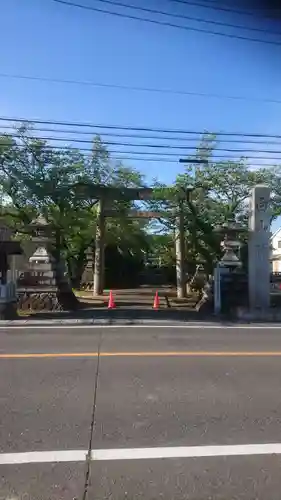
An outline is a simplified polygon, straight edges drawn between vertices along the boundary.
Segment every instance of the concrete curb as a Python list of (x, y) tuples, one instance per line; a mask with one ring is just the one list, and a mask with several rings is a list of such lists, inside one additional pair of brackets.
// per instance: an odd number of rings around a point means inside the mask
[(249, 329), (264, 329), (268, 328), (281, 329), (281, 325), (280, 322), (272, 321), (231, 321), (223, 322), (178, 320), (177, 321), (165, 320), (160, 321), (154, 320), (127, 320), (117, 319), (112, 321), (104, 319), (88, 320), (76, 319), (78, 320), (70, 320), (65, 319), (61, 320), (0, 320), (0, 329), (12, 330), (21, 329), (48, 329), (48, 327), (51, 329), (60, 328), (69, 329), (93, 327), (91, 328), (105, 327), (110, 328), (135, 327), (167, 328), (198, 329), (202, 328), (215, 329), (230, 329), (241, 328), (246, 330)]
[(203, 319), (194, 320), (186, 318), (165, 318), (161, 319), (139, 318), (124, 318), (112, 317), (90, 318), (63, 318), (57, 319), (53, 318), (47, 319), (29, 319), (31, 318), (8, 320), (0, 320), (0, 329), (9, 327), (16, 328), (27, 328), (54, 327), (67, 326), (71, 327), (104, 326), (112, 327), (117, 326), (143, 326), (184, 327), (208, 327), (219, 327), (234, 328), (243, 325), (247, 325), (253, 328), (255, 325), (270, 326), (276, 325), (281, 328), (280, 322), (275, 318), (255, 318), (248, 315), (243, 315), (239, 318), (234, 318), (212, 317)]
[(24, 327), (22, 326), (30, 327), (35, 326), (33, 327), (48, 326), (59, 326), (66, 325), (73, 326), (71, 325), (78, 326), (88, 325), (91, 326), (102, 326), (106, 325), (114, 327), (116, 325), (121, 326), (132, 325), (167, 325), (171, 326), (179, 324), (184, 325), (189, 325), (193, 324), (195, 325), (202, 322), (196, 322), (185, 320), (161, 320), (139, 319), (119, 319), (62, 319), (58, 320), (54, 319), (44, 320), (0, 320), (0, 328), (3, 327), (13, 326), (14, 327)]
[(281, 322), (281, 313), (280, 309), (275, 310), (271, 309), (267, 311), (258, 310), (254, 311), (253, 312), (243, 308), (238, 308), (237, 313), (237, 317), (238, 321), (246, 321), (250, 322), (254, 321), (265, 322)]

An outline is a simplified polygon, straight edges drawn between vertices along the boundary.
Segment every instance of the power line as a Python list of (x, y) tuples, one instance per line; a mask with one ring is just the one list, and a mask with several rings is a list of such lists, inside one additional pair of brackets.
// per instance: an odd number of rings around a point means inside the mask
[(169, 129), (153, 127), (137, 127), (126, 125), (95, 124), (91, 123), (63, 121), (53, 120), (31, 119), (15, 117), (8, 117), (0, 116), (0, 122), (12, 122), (15, 124), (29, 124), (33, 125), (37, 124), (42, 125), (52, 125), (72, 127), (89, 128), (95, 130), (101, 130), (100, 134), (103, 134), (102, 130), (127, 131), (162, 133), (190, 135), (198, 135), (201, 137), (205, 134), (210, 134), (219, 137), (223, 136), (228, 137), (258, 138), (281, 139), (281, 135), (273, 134), (250, 133), (240, 132), (229, 132), (215, 131), (211, 133), (207, 130), (195, 131), (184, 129)]
[[(182, 151), (187, 151), (197, 149), (199, 145), (193, 146), (178, 145), (162, 144), (140, 143), (133, 142), (107, 141), (103, 141), (103, 145), (108, 146), (119, 146), (123, 147), (163, 149), (171, 149), (173, 150), (178, 149)], [(281, 150), (268, 150), (244, 149), (234, 149), (215, 147), (215, 151), (225, 152), (244, 153), (257, 153), (255, 152), (266, 154), (281, 154)], [(38, 137), (38, 139), (44, 141), (65, 142), (69, 141), (69, 138), (62, 137), (48, 136), (44, 136), (42, 137)], [(87, 139), (74, 138), (70, 141), (79, 144), (89, 144), (93, 145), (93, 140)], [(21, 138), (21, 135), (17, 134), (10, 134), (10, 137), (17, 138)], [(178, 155), (181, 153), (165, 153), (168, 155)], [(127, 153), (134, 154), (133, 152), (129, 152)]]
[[(239, 8), (239, 12), (243, 13), (244, 11), (257, 12), (261, 13), (266, 12), (269, 10), (271, 10), (274, 12), (279, 9), (273, 8), (275, 9), (269, 8), (268, 9), (266, 8), (261, 6), (253, 5), (250, 7), (243, 7)], [(228, 7), (232, 8), (231, 6), (231, 2), (226, 2), (219, 0), (200, 0), (204, 2), (204, 4), (213, 4)], [(170, 0), (172, 1), (174, 0)]]
[[(100, 135), (108, 137), (131, 138), (160, 140), (158, 141), (166, 140), (173, 141), (177, 140), (186, 142), (197, 141), (198, 146), (198, 137), (182, 137), (161, 135), (133, 134), (113, 132), (106, 132), (102, 131)], [(281, 147), (281, 144), (275, 140), (276, 141), (265, 140), (261, 140), (255, 141), (247, 139), (221, 139), (220, 137), (219, 141), (215, 140), (215, 142), (224, 143), (250, 144), (261, 145), (277, 145)], [(35, 129), (31, 129), (37, 132), (46, 132), (71, 134), (80, 135), (92, 136), (96, 133), (93, 131), (83, 131), (75, 129), (76, 130), (59, 129), (43, 127), (37, 128)], [(15, 127), (11, 125), (0, 126), (0, 129), (9, 129), (15, 130)], [(66, 138), (66, 140), (71, 140), (71, 138)]]
[[(250, 10), (238, 9), (234, 9), (231, 7), (223, 6), (219, 7), (218, 5), (214, 6), (215, 5), (202, 4), (201, 2), (197, 2), (186, 0), (169, 0), (175, 3), (182, 4), (190, 6), (196, 6), (217, 11), (221, 11), (233, 13), (238, 15), (247, 16), (256, 16), (257, 13), (261, 14), (265, 17), (269, 19), (273, 19), (271, 17), (266, 14), (269, 10), (261, 9), (255, 9), (257, 8)], [(280, 12), (280, 9), (277, 11)], [(275, 9), (274, 12), (276, 12)]]
[(235, 95), (223, 95), (214, 93), (210, 93), (190, 91), (166, 89), (162, 88), (144, 87), (133, 86), (117, 84), (112, 84), (100, 82), (85, 81), (68, 79), (64, 79), (44, 77), (16, 74), (0, 73), (0, 78), (7, 78), (25, 80), (44, 82), (62, 84), (66, 84), (86, 86), (101, 88), (117, 89), (126, 91), (149, 92), (163, 94), (169, 94), (187, 96), (195, 96), (199, 97), (234, 100), (261, 102), (272, 104), (281, 104), (281, 100), (268, 98), (259, 98)]
[[(168, 140), (173, 141), (175, 140), (188, 142), (193, 141), (198, 141), (198, 137), (183, 137), (160, 135), (135, 134), (120, 132), (108, 132), (102, 131), (100, 135), (108, 137), (132, 138), (145, 139)], [(69, 134), (92, 136), (92, 138), (96, 131), (72, 130), (58, 128), (40, 127), (36, 127), (35, 129), (31, 129), (31, 131), (42, 132), (62, 133)], [(275, 141), (256, 141), (241, 139), (220, 139), (219, 142), (222, 143), (226, 142), (229, 143), (241, 143), (258, 144), (256, 145), (264, 144), (279, 145), (279, 143)], [(1, 125), (0, 129), (9, 130), (15, 131), (15, 126), (11, 125)]]
[(278, 46), (281, 46), (281, 42), (269, 40), (264, 40), (256, 38), (251, 38), (246, 36), (240, 35), (235, 35), (228, 33), (224, 33), (216, 31), (180, 25), (175, 24), (168, 22), (159, 21), (159, 20), (143, 18), (129, 14), (114, 12), (110, 10), (105, 9), (101, 9), (97, 7), (88, 6), (81, 4), (70, 2), (63, 0), (51, 0), (54, 2), (76, 8), (80, 8), (86, 10), (112, 15), (118, 17), (150, 23), (179, 29), (187, 31), (190, 31), (202, 33), (219, 36), (246, 41), (261, 43)]
[[(102, 131), (98, 136), (112, 137), (116, 137), (138, 139), (152, 139), (160, 141), (166, 140), (169, 141), (182, 141), (186, 142), (197, 141), (196, 145), (198, 146), (198, 137), (181, 137), (161, 135), (134, 134), (130, 134), (122, 132), (106, 132)], [(264, 145), (281, 146), (277, 139), (274, 141), (266, 140), (262, 140), (254, 141), (250, 139), (224, 139), (220, 138), (218, 141), (216, 138), (214, 142), (224, 143), (239, 144), (256, 144), (257, 146)], [(58, 129), (46, 127), (35, 128), (30, 131), (41, 132), (50, 132), (60, 134), (90, 135), (91, 137), (95, 136), (96, 132), (95, 131), (81, 130), (76, 130)], [(11, 125), (1, 125), (0, 129), (9, 130), (15, 130), (15, 126)], [(66, 140), (75, 140), (70, 138), (66, 138)], [(205, 134), (201, 131), (201, 135)]]
[[(230, 6), (229, 3), (220, 1), (222, 0), (200, 0), (205, 3), (203, 4), (206, 5), (217, 5), (229, 7)], [(243, 12), (244, 10), (248, 11), (250, 9), (246, 8), (244, 9), (240, 9), (238, 10)], [(259, 9), (261, 8), (257, 7), (258, 10), (261, 10)], [(256, 7), (252, 7), (255, 8), (256, 10)], [(174, 0), (170, 0), (172, 1)]]
[[(120, 155), (115, 157), (109, 156), (111, 160), (120, 160), (142, 161), (170, 163), (179, 163), (179, 158), (184, 155), (179, 153), (180, 154), (161, 152), (153, 152), (145, 151), (147, 152), (133, 151), (108, 150), (108, 155)], [(250, 162), (251, 166), (262, 167), (273, 166), (273, 162), (281, 162), (281, 157), (275, 157), (247, 156), (240, 158), (235, 155), (223, 155), (213, 154), (210, 159), (210, 163), (214, 162), (245, 161)], [(44, 149), (50, 150), (67, 151), (69, 150), (90, 158), (93, 156), (93, 149), (82, 147), (67, 147), (60, 145), (45, 145)], [(19, 144), (19, 147), (25, 148), (25, 144)], [(263, 162), (252, 164), (258, 161)], [(198, 159), (194, 154), (194, 159)], [(171, 156), (175, 157), (178, 159), (171, 158)], [(190, 155), (187, 158), (192, 159)], [(266, 161), (271, 163), (263, 163)], [(257, 150), (256, 153), (261, 152)], [(150, 157), (146, 156), (150, 154)]]
[[(145, 157), (119, 156), (111, 156), (110, 160), (119, 161), (129, 161), (133, 162), (137, 161), (146, 162), (169, 163), (175, 164), (179, 165), (179, 161), (175, 159), (160, 157)], [(255, 163), (256, 158), (251, 159), (247, 157), (247, 161), (250, 167), (257, 168), (263, 167), (263, 168), (275, 166), (276, 162), (280, 162), (281, 159), (277, 160), (271, 160), (275, 162), (274, 165), (269, 159), (266, 164), (263, 160), (262, 163)], [(226, 157), (221, 158), (214, 158), (210, 160), (209, 164), (215, 163), (221, 162), (221, 163), (233, 161), (234, 163), (241, 160), (233, 159)], [(199, 159), (195, 158), (196, 162), (198, 165), (198, 160)]]
[[(164, 140), (175, 141), (180, 141), (189, 142), (196, 141), (196, 148), (198, 145), (198, 137), (179, 137), (175, 136), (138, 134), (113, 132), (105, 132), (103, 130), (99, 136), (112, 137), (140, 139), (146, 139), (162, 141)], [(231, 143), (246, 145), (244, 144), (258, 145), (256, 146), (267, 145), (272, 145), (281, 147), (281, 143), (277, 140), (273, 141), (269, 140), (260, 140), (256, 141), (248, 139), (225, 139), (219, 138), (221, 139), (213, 141), (220, 144), (223, 143)], [(75, 134), (76, 136), (83, 135), (90, 136), (94, 139), (95, 131), (84, 131), (75, 129), (75, 130), (60, 129), (45, 127), (35, 128), (30, 131), (39, 132), (48, 132), (60, 134)], [(9, 125), (1, 125), (0, 129), (9, 130), (15, 131), (15, 126)], [(68, 140), (75, 141), (75, 138), (67, 137), (65, 139), (67, 142)], [(8, 135), (14, 135), (12, 134), (7, 132)], [(39, 140), (43, 138), (39, 136)]]
[[(135, 161), (148, 162), (166, 163), (179, 164), (179, 161), (176, 159), (167, 158), (163, 157), (145, 157), (125, 156), (115, 156), (115, 155), (110, 157), (110, 160), (119, 161), (123, 161), (123, 160), (135, 162)], [(91, 156), (93, 155), (84, 153), (83, 156), (88, 157), (86, 158), (91, 158)], [(256, 167), (263, 166), (270, 166), (266, 164), (253, 165), (251, 164), (253, 166), (258, 166)]]
[[(154, 155), (156, 159), (161, 157), (162, 161), (166, 161), (166, 159), (170, 159), (170, 155), (171, 156), (178, 158), (178, 160), (174, 160), (178, 163), (179, 159), (184, 154), (178, 153), (153, 152), (145, 151), (147, 152), (137, 151), (129, 151), (111, 150), (107, 150), (107, 154), (117, 154), (130, 155), (131, 159), (134, 160), (134, 155), (139, 155), (139, 159), (147, 160), (146, 155)], [(258, 160), (263, 161), (281, 161), (281, 157), (255, 156), (251, 156), (247, 155), (239, 157), (241, 155), (227, 155), (215, 154), (215, 150), (210, 158), (210, 162), (215, 161), (230, 161), (232, 160), (237, 162), (241, 160), (254, 161)], [(56, 145), (46, 144), (42, 149), (51, 150), (56, 150), (64, 152), (71, 151), (78, 153), (84, 152), (88, 153), (88, 157), (93, 155), (93, 148), (77, 147), (71, 146), (67, 147), (60, 145)], [(21, 148), (26, 148), (26, 144), (17, 144)], [(187, 157), (190, 158), (198, 159), (198, 156), (192, 155)], [(260, 153), (257, 149), (256, 153)], [(261, 166), (265, 164), (260, 164)]]
[[(259, 28), (256, 28), (238, 25), (221, 22), (217, 21), (209, 20), (192, 16), (188, 16), (183, 14), (175, 14), (160, 10), (157, 10), (149, 8), (137, 6), (130, 4), (126, 4), (118, 1), (108, 0), (95, 0), (103, 3), (120, 7), (128, 8), (133, 10), (151, 13), (153, 14), (162, 15), (178, 19), (185, 19), (189, 21), (194, 21), (196, 22), (210, 24), (218, 26), (242, 29), (255, 32), (268, 33), (268, 30)], [(271, 31), (270, 34), (277, 35), (281, 35), (281, 31)]]

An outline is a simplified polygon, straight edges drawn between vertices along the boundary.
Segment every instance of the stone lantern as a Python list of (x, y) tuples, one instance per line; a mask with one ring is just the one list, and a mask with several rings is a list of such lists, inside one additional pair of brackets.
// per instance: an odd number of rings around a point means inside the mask
[(214, 272), (214, 308), (216, 313), (224, 312), (229, 313), (236, 309), (242, 303), (248, 302), (248, 298), (247, 277), (245, 273), (242, 269), (242, 263), (240, 259), (240, 253), (241, 243), (239, 239), (239, 234), (244, 233), (245, 229), (232, 220), (216, 228), (215, 232), (221, 236), (221, 247), (224, 253), (217, 265)]
[(222, 239), (220, 245), (224, 253), (222, 257), (219, 262), (220, 266), (229, 268), (234, 269), (242, 265), (239, 254), (241, 246), (241, 243), (238, 238), (239, 234), (245, 232), (244, 228), (243, 228), (234, 221), (230, 220), (229, 222), (215, 228), (215, 232), (220, 235)]
[(54, 256), (54, 240), (52, 226), (42, 215), (32, 221), (29, 227), (32, 234), (32, 241), (38, 246), (29, 259), (28, 271), (24, 273), (23, 277), (19, 282), (20, 287), (19, 292), (20, 307), (23, 309), (40, 310), (72, 310), (77, 308), (79, 303), (71, 288), (62, 259), (58, 262)]
[(32, 240), (35, 242), (42, 242), (49, 243), (52, 238), (52, 227), (50, 223), (48, 223), (46, 219), (41, 215), (39, 215), (36, 219), (32, 220), (32, 221), (29, 225), (29, 227), (32, 233)]

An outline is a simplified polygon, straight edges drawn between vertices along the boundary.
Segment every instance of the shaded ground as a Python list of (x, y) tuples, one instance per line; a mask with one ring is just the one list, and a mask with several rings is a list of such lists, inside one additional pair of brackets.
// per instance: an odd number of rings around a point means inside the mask
[[(112, 310), (109, 310), (104, 307), (89, 307), (74, 312), (62, 311), (60, 312), (44, 311), (22, 316), (21, 319), (23, 318), (32, 320), (45, 319), (106, 319), (113, 323), (117, 320), (135, 321), (136, 320), (149, 320), (166, 321), (168, 320), (172, 322), (181, 321), (195, 321), (207, 318), (207, 315), (201, 314), (194, 310), (185, 310), (165, 309), (156, 311), (152, 310), (135, 308), (132, 307), (128, 308), (125, 307)], [(208, 316), (208, 320), (213, 318)]]
[[(142, 287), (135, 289), (131, 289), (113, 290), (113, 294), (116, 308), (112, 310), (107, 310), (109, 295), (109, 291), (105, 291), (103, 296), (93, 297), (93, 291), (81, 291), (76, 292), (81, 304), (81, 309), (74, 312), (70, 311), (55, 312), (49, 311), (31, 312), (25, 312), (21, 317), (32, 319), (56, 319), (73, 318), (77, 319), (104, 318), (109, 319), (113, 322), (117, 319), (130, 321), (143, 319), (146, 320), (162, 320), (181, 321), (202, 319), (203, 315), (195, 311), (196, 297), (192, 296), (180, 300), (176, 298), (176, 292), (175, 288), (169, 287), (154, 288), (150, 287)], [(160, 302), (160, 307), (157, 311), (153, 309), (153, 302), (156, 291), (158, 291)]]
[[(154, 298), (157, 291), (160, 299), (160, 308), (183, 308), (190, 309), (194, 307), (198, 298), (194, 295), (190, 295), (183, 299), (177, 299), (177, 293), (175, 288), (167, 286), (155, 287), (144, 286), (139, 288), (127, 289), (118, 289), (112, 290), (113, 292), (115, 302), (118, 307), (135, 307), (147, 309), (152, 309)], [(105, 290), (103, 296), (93, 297), (93, 291), (78, 291), (77, 295), (84, 303), (94, 303), (107, 306), (109, 295), (109, 290)]]
[[(54, 320), (85, 320), (104, 321), (108, 323), (122, 322), (131, 323), (144, 321), (189, 322), (206, 320), (209, 321), (232, 322), (237, 320), (240, 316), (237, 317), (235, 311), (230, 312), (219, 317), (215, 316), (209, 304), (204, 308), (197, 311), (195, 307), (198, 300), (196, 294), (190, 295), (186, 298), (182, 299), (177, 299), (176, 294), (176, 289), (172, 287), (158, 287), (143, 286), (143, 287), (131, 289), (119, 289), (113, 290), (113, 295), (116, 308), (108, 311), (109, 290), (105, 290), (103, 295), (94, 297), (92, 291), (75, 291), (80, 303), (80, 309), (73, 311), (50, 311), (46, 310), (36, 311), (19, 311), (19, 319)], [(158, 291), (160, 302), (160, 306), (158, 311), (153, 309), (153, 304), (156, 291)], [(273, 314), (261, 319), (268, 322), (273, 322), (280, 321), (280, 317)], [(280, 302), (272, 304), (271, 313), (277, 312), (281, 305), (280, 301), (281, 297), (280, 292), (277, 298)], [(243, 321), (261, 321), (260, 317), (250, 319), (243, 316)]]

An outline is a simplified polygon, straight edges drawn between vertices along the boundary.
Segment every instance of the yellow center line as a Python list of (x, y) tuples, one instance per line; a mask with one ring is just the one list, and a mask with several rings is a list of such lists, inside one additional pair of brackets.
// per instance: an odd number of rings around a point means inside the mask
[[(101, 352), (100, 357), (267, 357), (281, 357), (281, 351), (161, 351), (149, 352), (144, 351), (140, 352)], [(0, 359), (4, 359), (47, 358), (94, 358), (98, 356), (98, 352), (71, 352), (67, 353), (61, 352), (63, 353), (0, 353)]]

